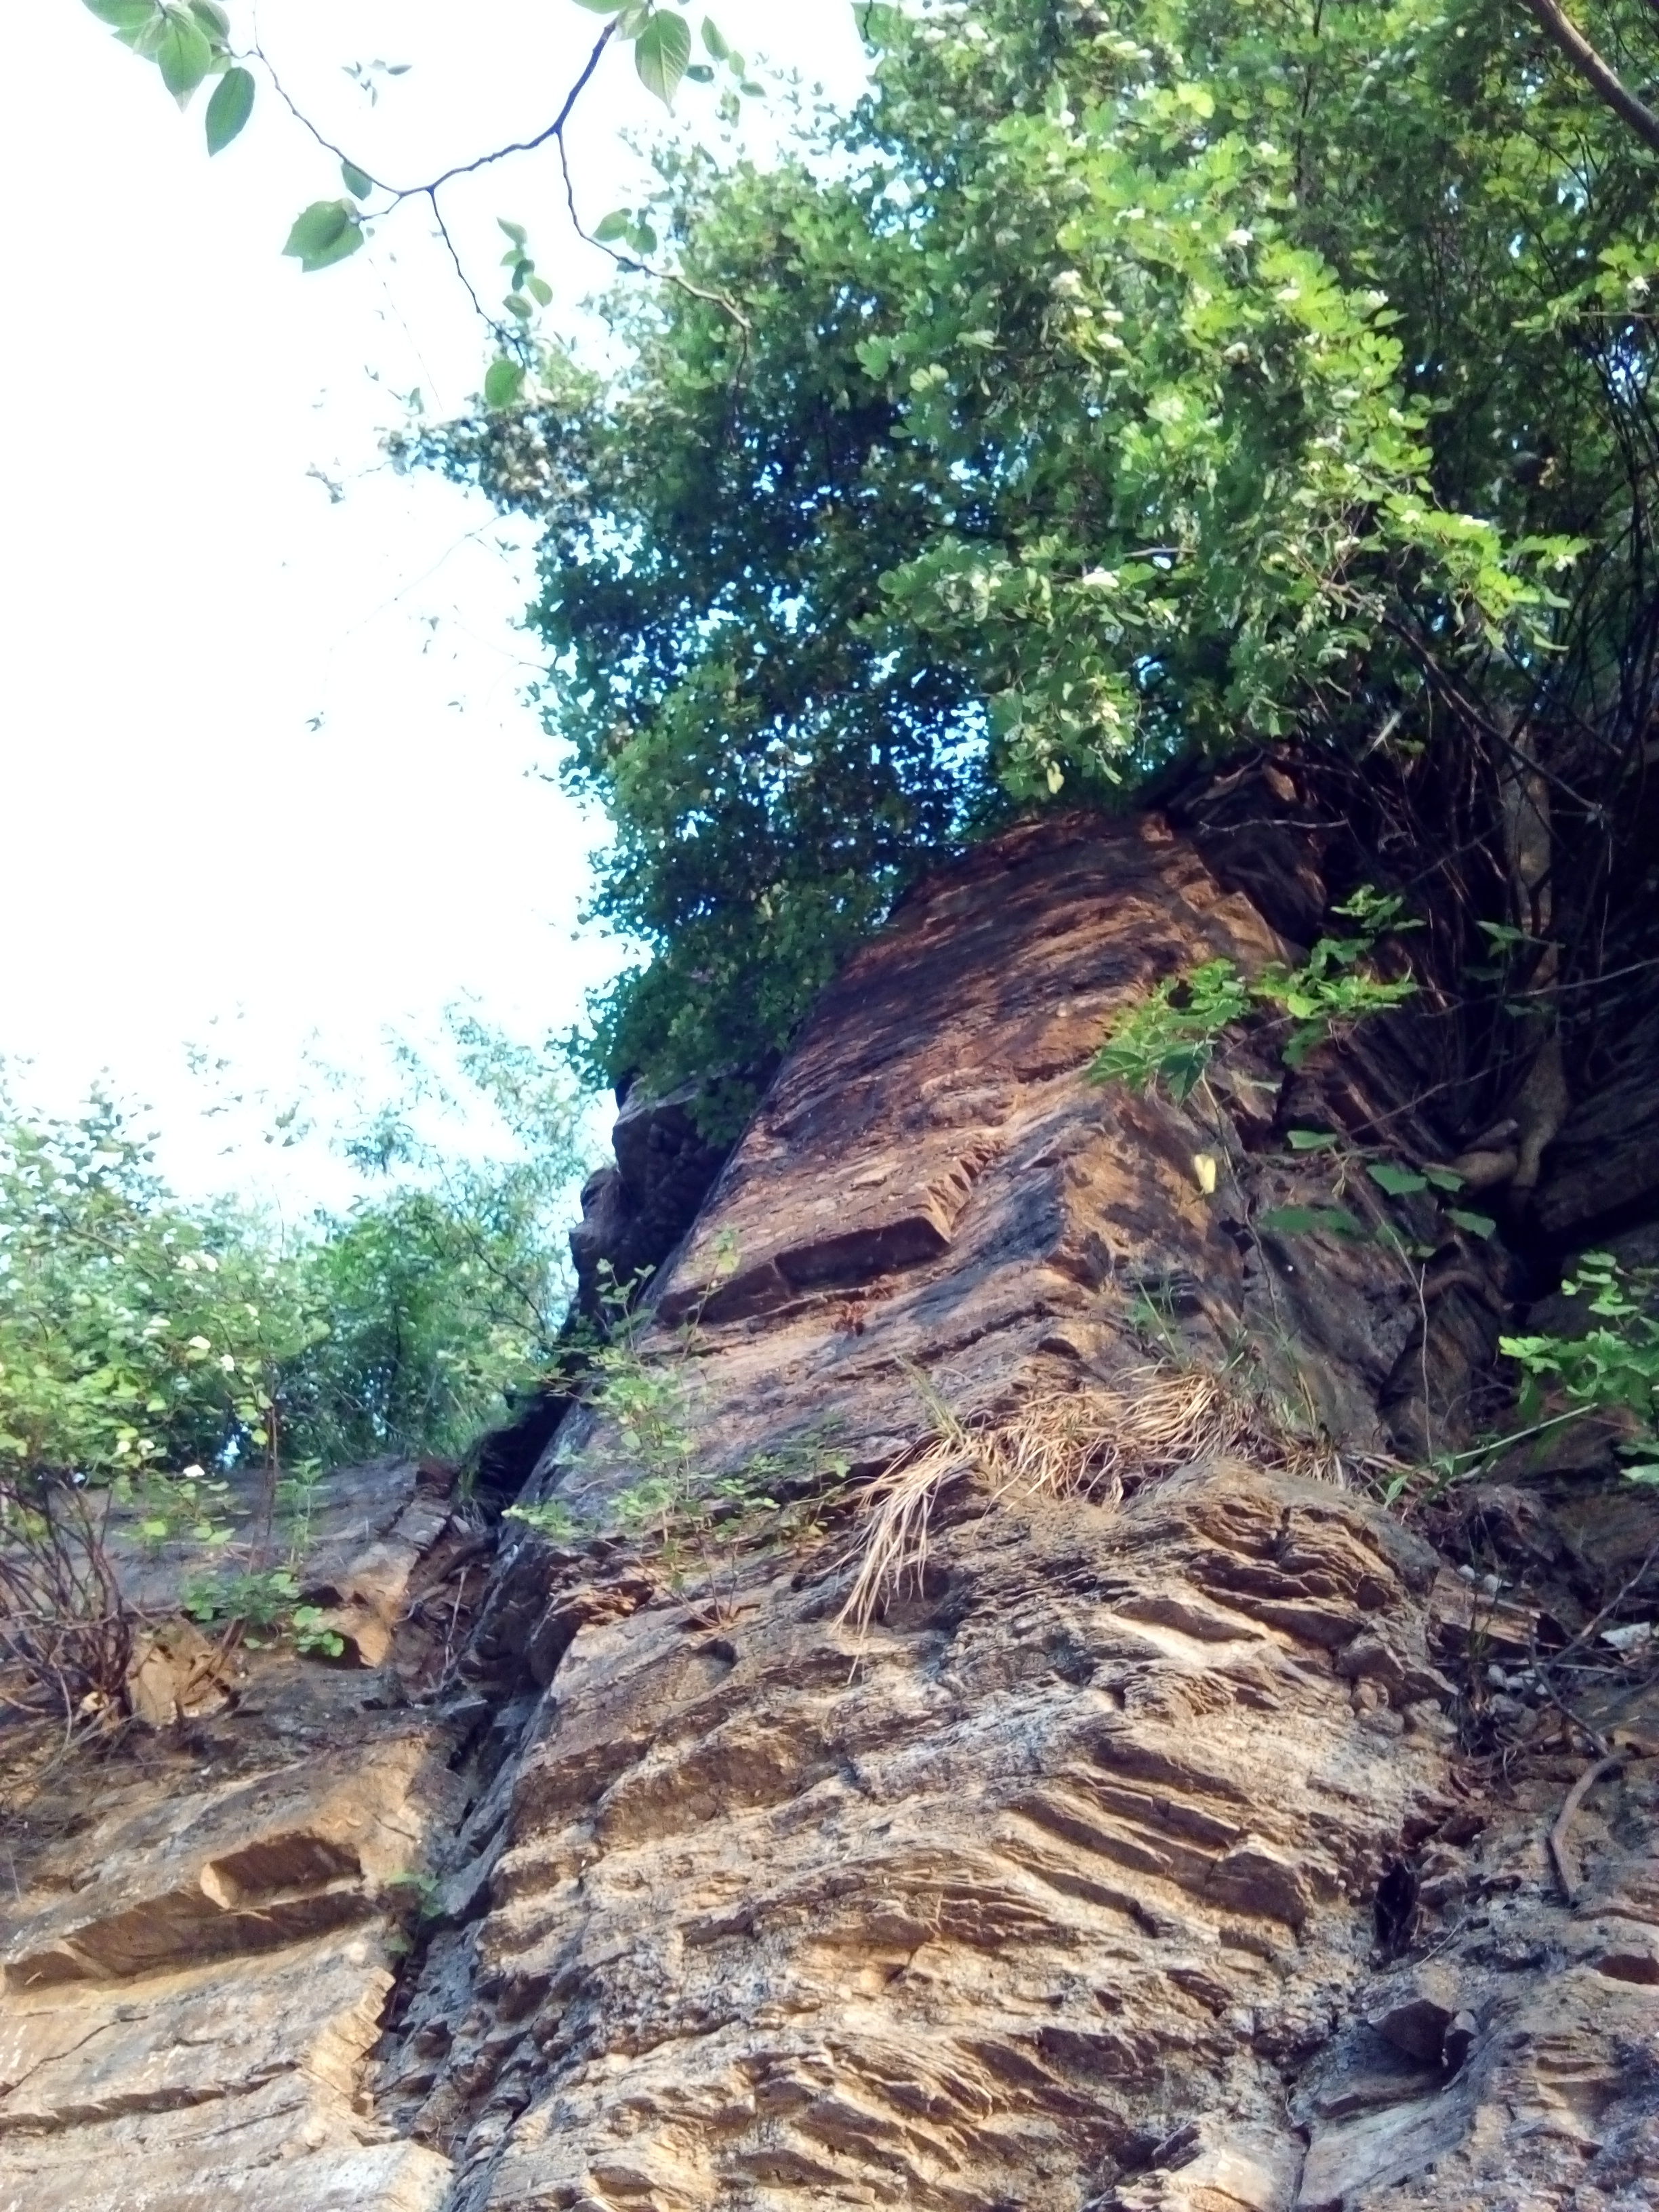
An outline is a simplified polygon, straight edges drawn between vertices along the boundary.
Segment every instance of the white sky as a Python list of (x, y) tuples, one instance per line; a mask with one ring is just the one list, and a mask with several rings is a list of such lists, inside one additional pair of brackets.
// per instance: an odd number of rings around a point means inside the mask
[[(169, 1168), (188, 1185), (259, 1181), (270, 1167), (257, 1144), (222, 1160), (184, 1068), (187, 1040), (222, 1043), (245, 1083), (283, 1098), (296, 1089), (308, 1040), (333, 1065), (372, 1072), (388, 1025), (426, 1034), (461, 993), (526, 1036), (568, 1028), (610, 957), (601, 942), (573, 942), (591, 827), (533, 770), (550, 752), (522, 695), (535, 647), (514, 625), (530, 592), (527, 540), (459, 491), (382, 468), (375, 434), (400, 412), (389, 395), (420, 385), (430, 408), (458, 407), (479, 382), (485, 343), (421, 208), (411, 205), (348, 264), (306, 276), (279, 250), (301, 205), (340, 193), (337, 171), (261, 90), (245, 137), (210, 163), (200, 135), (204, 93), (181, 118), (159, 82), (75, 0), (50, 0), (9, 21), (0, 88), (0, 202), (9, 209), (0, 401), (8, 430), (0, 650), (0, 1055), (33, 1061), (20, 1087), (52, 1105), (68, 1104), (100, 1070), (158, 1110)], [(259, 33), (299, 102), (375, 173), (413, 179), (547, 124), (600, 24), (570, 0), (263, 0)], [(550, 150), (455, 187), (445, 211), (482, 292), (500, 297), (498, 215), (525, 222), (565, 319), (608, 266), (562, 226), (556, 157)], [(716, 20), (733, 43), (852, 97), (863, 72), (847, 0), (715, 0)], [(617, 134), (660, 118), (623, 52), (608, 56), (571, 138), (588, 221), (627, 198), (635, 167)], [(378, 58), (413, 65), (372, 107), (343, 69)], [(290, 1198), (329, 1181), (316, 1160), (286, 1168)], [(686, 87), (678, 106), (687, 123), (711, 121), (708, 97)]]

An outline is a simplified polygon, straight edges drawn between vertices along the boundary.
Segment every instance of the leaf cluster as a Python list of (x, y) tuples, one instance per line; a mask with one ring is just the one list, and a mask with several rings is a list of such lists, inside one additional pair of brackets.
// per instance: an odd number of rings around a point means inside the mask
[(1122, 1082), (1138, 1091), (1161, 1086), (1178, 1103), (1188, 1097), (1206, 1075), (1223, 1033), (1260, 1009), (1276, 1008), (1285, 1065), (1297, 1070), (1318, 1046), (1366, 1016), (1400, 1005), (1419, 988), (1409, 973), (1389, 978), (1376, 972), (1375, 956), (1381, 939), (1418, 925), (1403, 915), (1401, 899), (1365, 888), (1336, 910), (1362, 925), (1358, 935), (1320, 938), (1302, 963), (1292, 969), (1276, 961), (1247, 978), (1231, 958), (1219, 957), (1158, 984), (1147, 998), (1119, 1016), (1087, 1071), (1091, 1080)]
[(714, 81), (717, 65), (725, 68), (744, 89), (752, 93), (759, 89), (748, 82), (744, 58), (731, 46), (712, 18), (703, 19), (700, 36), (707, 59), (693, 61), (694, 45), (690, 24), (678, 6), (659, 4), (659, 0), (577, 0), (577, 4), (611, 19), (615, 39), (633, 45), (637, 74), (647, 90), (670, 107), (683, 80), (705, 83)]
[(1561, 1288), (1567, 1297), (1583, 1300), (1589, 1324), (1579, 1334), (1514, 1334), (1500, 1339), (1501, 1351), (1518, 1364), (1525, 1379), (1519, 1410), (1524, 1421), (1535, 1421), (1544, 1410), (1547, 1390), (1573, 1417), (1599, 1414), (1620, 1431), (1618, 1449), (1627, 1479), (1644, 1485), (1659, 1485), (1659, 1269), (1623, 1267), (1613, 1254), (1594, 1250), (1583, 1255)]
[(185, 108), (205, 81), (218, 78), (205, 114), (206, 144), (210, 155), (218, 154), (239, 135), (250, 118), (255, 98), (255, 78), (235, 54), (229, 17), (216, 0), (84, 0), (84, 4), (138, 56), (155, 64), (167, 91)]

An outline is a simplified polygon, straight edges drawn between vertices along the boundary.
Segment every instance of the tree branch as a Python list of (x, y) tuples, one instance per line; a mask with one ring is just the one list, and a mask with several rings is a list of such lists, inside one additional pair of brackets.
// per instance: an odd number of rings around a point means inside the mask
[(363, 170), (317, 126), (292, 98), (256, 35), (252, 51), (264, 66), (280, 100), (315, 142), (332, 156), (361, 170), (378, 189), (389, 194), (390, 205), (380, 212), (389, 214), (409, 199), (424, 198), (429, 204), (440, 235), (451, 257), (459, 279), (481, 320), (505, 344), (515, 336), (486, 312), (466, 272), (442, 214), (438, 196), (443, 185), (458, 178), (471, 175), (512, 156), (532, 152), (553, 141), (565, 161), (564, 132), (579, 100), (595, 73), (617, 28), (614, 21), (605, 24), (553, 121), (533, 137), (492, 150), (469, 161), (452, 166), (428, 182), (405, 186), (392, 185)]
[(1558, 0), (1524, 0), (1524, 3), (1546, 34), (1595, 92), (1653, 152), (1659, 152), (1659, 116), (1628, 89), (1618, 75), (1565, 15)]
[(593, 76), (617, 31), (615, 20), (606, 23), (552, 122), (532, 137), (492, 150), (468, 161), (453, 166), (425, 183), (399, 186), (372, 176), (319, 130), (292, 98), (257, 38), (252, 50), (264, 66), (280, 100), (316, 143), (334, 157), (357, 168), (389, 197), (389, 206), (379, 212), (389, 214), (409, 199), (424, 198), (429, 204), (439, 234), (476, 313), (504, 347), (514, 346), (521, 337), (486, 312), (465, 270), (443, 216), (439, 200), (441, 189), (454, 179), (474, 174), (514, 155), (534, 152), (551, 143), (557, 147), (570, 222), (579, 238), (607, 255), (618, 268), (668, 283), (689, 295), (720, 307), (740, 330), (745, 359), (750, 325), (729, 295), (701, 287), (674, 270), (656, 269), (590, 234), (579, 218), (565, 134), (578, 101)]

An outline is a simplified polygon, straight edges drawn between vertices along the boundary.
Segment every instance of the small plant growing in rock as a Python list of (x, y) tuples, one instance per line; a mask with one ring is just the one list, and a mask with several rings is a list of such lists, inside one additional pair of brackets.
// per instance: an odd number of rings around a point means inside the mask
[(1357, 924), (1356, 935), (1321, 938), (1298, 969), (1273, 963), (1255, 978), (1245, 977), (1230, 958), (1219, 957), (1159, 984), (1147, 1000), (1120, 1014), (1088, 1070), (1093, 1081), (1120, 1081), (1139, 1091), (1162, 1085), (1180, 1103), (1203, 1081), (1223, 1033), (1259, 1009), (1277, 1008), (1273, 1027), (1286, 1030), (1280, 1057), (1292, 1069), (1299, 1068), (1319, 1044), (1364, 1017), (1400, 1004), (1418, 989), (1411, 976), (1389, 979), (1374, 973), (1370, 966), (1381, 939), (1419, 925), (1404, 915), (1402, 900), (1366, 886), (1334, 910)]
[(244, 1641), (256, 1650), (287, 1633), (295, 1650), (303, 1656), (338, 1658), (345, 1650), (344, 1638), (328, 1624), (322, 1607), (297, 1602), (301, 1589), (292, 1567), (281, 1567), (197, 1578), (186, 1583), (180, 1600), (181, 1610), (204, 1626), (239, 1627)]
[[(1522, 1419), (1541, 1427), (1589, 1416), (1600, 1415), (1623, 1429), (1617, 1448), (1627, 1480), (1659, 1486), (1659, 1268), (1626, 1268), (1608, 1252), (1585, 1253), (1562, 1288), (1568, 1297), (1585, 1299), (1596, 1324), (1578, 1335), (1505, 1335), (1499, 1348), (1521, 1367), (1524, 1378), (1518, 1407)], [(1545, 1414), (1547, 1392), (1553, 1390), (1565, 1403), (1553, 1419)]]
[(552, 1499), (532, 1504), (516, 1504), (506, 1509), (503, 1518), (523, 1523), (534, 1533), (555, 1542), (565, 1542), (580, 1534), (580, 1524), (562, 1500)]
[[(798, 1535), (846, 1476), (847, 1465), (816, 1431), (722, 1476), (708, 1477), (697, 1464), (692, 1414), (696, 1385), (692, 1363), (703, 1351), (702, 1316), (708, 1303), (738, 1264), (734, 1239), (718, 1245), (709, 1280), (694, 1310), (675, 1328), (661, 1329), (641, 1298), (642, 1278), (623, 1285), (606, 1273), (600, 1290), (602, 1336), (583, 1346), (585, 1401), (615, 1424), (635, 1477), (610, 1500), (617, 1525), (642, 1542), (649, 1542), (675, 1584), (735, 1571), (738, 1556), (765, 1534)], [(507, 1516), (553, 1541), (578, 1540), (587, 1531), (562, 1500), (556, 1498), (508, 1507)]]
[(276, 1568), (198, 1577), (185, 1583), (180, 1601), (181, 1610), (202, 1625), (237, 1621), (258, 1634), (273, 1629), (287, 1617), (300, 1594), (298, 1581), (290, 1568)]
[(345, 1638), (328, 1624), (324, 1610), (314, 1606), (296, 1606), (290, 1617), (289, 1630), (295, 1651), (303, 1656), (337, 1659), (345, 1653)]

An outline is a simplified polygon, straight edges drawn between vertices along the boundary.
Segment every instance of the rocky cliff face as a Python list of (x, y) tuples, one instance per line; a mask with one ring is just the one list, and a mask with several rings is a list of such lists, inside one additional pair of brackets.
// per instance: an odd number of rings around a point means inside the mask
[[(34, 1842), (15, 1879), (0, 2111), (0, 2204), (171, 2211), (222, 2201), (392, 2212), (778, 2212), (836, 2204), (1139, 2212), (1650, 2206), (1659, 2159), (1659, 1896), (1643, 1670), (1601, 1667), (1571, 1723), (1524, 1686), (1540, 1638), (1595, 1654), (1596, 1608), (1641, 1570), (1650, 1533), (1640, 1502), (1546, 1464), (1409, 1530), (1372, 1500), (1396, 1460), (1471, 1423), (1512, 1283), (1492, 1247), (1444, 1237), (1427, 1273), (1406, 1255), (1438, 1235), (1431, 1202), (1355, 1186), (1345, 1201), (1395, 1238), (1270, 1233), (1262, 1212), (1330, 1201), (1330, 1161), (1281, 1147), (1286, 1122), (1329, 1127), (1419, 1163), (1455, 1147), (1417, 1105), (1424, 1060), (1407, 1024), (1297, 1075), (1240, 1050), (1192, 1112), (1081, 1079), (1108, 1018), (1164, 975), (1224, 952), (1249, 969), (1281, 950), (1261, 908), (1159, 820), (1018, 832), (925, 887), (832, 989), (669, 1270), (640, 1371), (707, 1508), (653, 1536), (641, 1431), (575, 1408), (560, 1424), (527, 1492), (576, 1533), (510, 1521), (485, 1576), (467, 1515), (388, 1473), (383, 1527), (319, 1575), (353, 1632), (356, 1668), (272, 1668), (204, 1729), (207, 1771), (183, 1749), (112, 1770), (76, 1833)], [(589, 1200), (636, 1237), (656, 1201), (640, 1164)], [(659, 1206), (684, 1218), (690, 1146)]]

